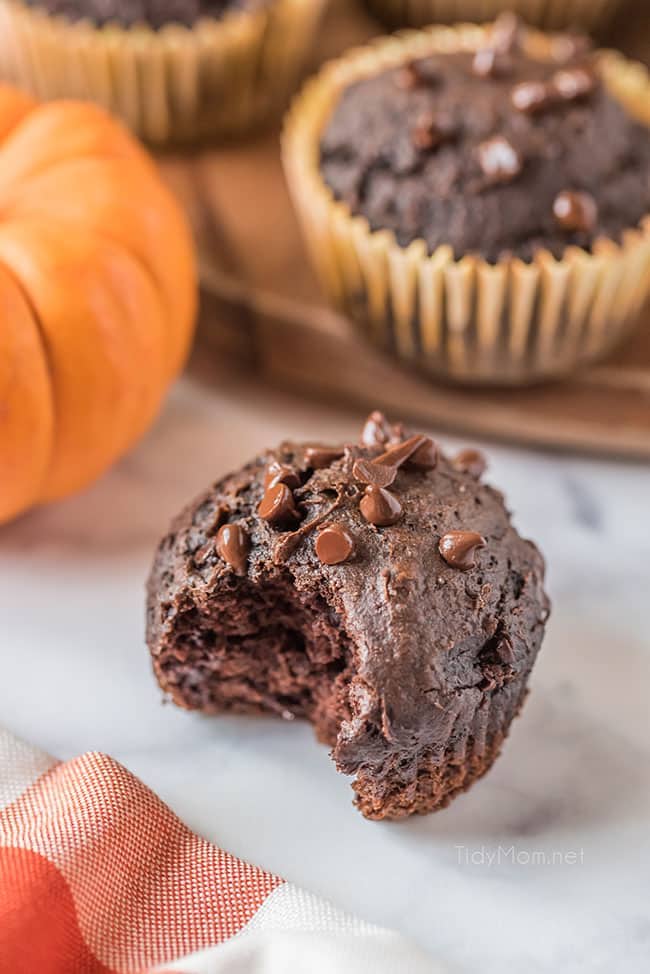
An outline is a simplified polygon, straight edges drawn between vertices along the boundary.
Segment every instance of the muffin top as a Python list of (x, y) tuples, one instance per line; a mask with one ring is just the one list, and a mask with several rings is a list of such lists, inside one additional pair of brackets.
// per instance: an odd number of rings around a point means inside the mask
[(156, 29), (172, 23), (190, 27), (203, 18), (222, 19), (227, 13), (244, 10), (251, 11), (266, 6), (269, 0), (27, 0), (32, 5), (45, 9), (48, 14), (55, 16), (61, 15), (71, 21), (88, 20), (97, 26), (112, 23), (127, 27), (142, 23)]
[(600, 235), (619, 241), (622, 231), (636, 226), (650, 210), (650, 129), (631, 118), (600, 81), (597, 60), (584, 37), (561, 34), (549, 39), (550, 58), (533, 57), (525, 33), (513, 17), (505, 16), (496, 21), (487, 44), (476, 52), (435, 54), (380, 73), (345, 89), (321, 137), (320, 172), (336, 199), (348, 204), (352, 214), (365, 216), (373, 230), (389, 229), (402, 247), (421, 237), (431, 253), (441, 245), (452, 245), (456, 259), (472, 252), (494, 262), (509, 253), (528, 261), (542, 248), (560, 258), (568, 244), (589, 249)]

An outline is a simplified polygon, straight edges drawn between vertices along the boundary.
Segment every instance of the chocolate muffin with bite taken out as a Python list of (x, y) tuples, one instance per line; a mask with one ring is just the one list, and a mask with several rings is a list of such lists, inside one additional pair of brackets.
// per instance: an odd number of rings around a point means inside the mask
[(543, 586), (544, 562), (537, 548), (514, 530), (500, 493), (481, 481), (485, 463), (480, 452), (468, 449), (449, 459), (427, 435), (411, 434), (374, 412), (366, 422), (359, 442), (337, 445), (283, 443), (216, 482), (180, 514), (158, 548), (149, 580), (147, 637), (156, 676), (164, 692), (180, 707), (206, 712), (266, 713), (310, 720), (341, 773), (352, 775), (357, 807), (368, 819), (399, 818), (442, 808), (490, 768), (526, 695), (526, 683), (542, 641), (549, 605)]

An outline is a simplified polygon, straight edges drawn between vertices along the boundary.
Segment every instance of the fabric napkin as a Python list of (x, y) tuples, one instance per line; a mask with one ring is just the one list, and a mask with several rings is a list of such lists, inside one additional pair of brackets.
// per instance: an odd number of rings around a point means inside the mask
[(401, 936), (342, 913), (324, 901), (263, 870), (242, 861), (192, 833), (160, 799), (118, 762), (103, 754), (91, 752), (61, 763), (0, 729), (0, 972), (10, 974), (118, 974), (175, 971), (187, 974), (304, 974), (356, 974), (360, 972), (412, 974), (439, 971), (425, 955)]

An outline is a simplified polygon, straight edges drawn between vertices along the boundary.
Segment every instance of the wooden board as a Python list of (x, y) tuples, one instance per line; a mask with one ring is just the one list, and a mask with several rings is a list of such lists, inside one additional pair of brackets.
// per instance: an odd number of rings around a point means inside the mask
[[(526, 390), (468, 390), (431, 382), (407, 371), (362, 342), (342, 317), (328, 308), (311, 271), (286, 190), (280, 165), (277, 131), (242, 144), (202, 150), (190, 156), (166, 156), (162, 161), (165, 174), (190, 214), (199, 244), (204, 295), (198, 351), (230, 369), (236, 364), (256, 369), (263, 378), (306, 395), (368, 407), (380, 406), (394, 413), (458, 431), (539, 446), (596, 452), (650, 459), (650, 309), (633, 337), (607, 363), (585, 370), (568, 381)], [(324, 25), (318, 59), (322, 60), (378, 33), (378, 27), (345, 0), (336, 0)], [(636, 57), (650, 58), (650, 5), (640, 0), (615, 25), (608, 41)]]

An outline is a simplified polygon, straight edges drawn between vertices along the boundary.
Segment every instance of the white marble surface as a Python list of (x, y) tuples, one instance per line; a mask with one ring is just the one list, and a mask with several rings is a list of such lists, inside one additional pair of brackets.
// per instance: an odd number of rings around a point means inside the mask
[[(0, 721), (18, 734), (63, 758), (93, 747), (111, 752), (157, 790), (192, 827), (220, 844), (364, 916), (407, 933), (455, 971), (497, 973), (647, 972), (650, 968), (650, 468), (489, 447), (492, 479), (505, 489), (521, 530), (537, 539), (547, 556), (554, 612), (526, 706), (497, 765), (487, 778), (441, 814), (399, 824), (365, 822), (352, 808), (350, 788), (306, 726), (239, 718), (204, 719), (160, 704), (143, 643), (143, 585), (154, 544), (177, 508), (214, 476), (243, 461), (255, 448), (286, 434), (334, 439), (354, 434), (361, 418), (234, 383), (211, 392), (186, 380), (175, 391), (160, 422), (138, 449), (85, 495), (27, 516), (0, 532)], [(525, 863), (536, 853), (555, 854), (556, 864)]]

